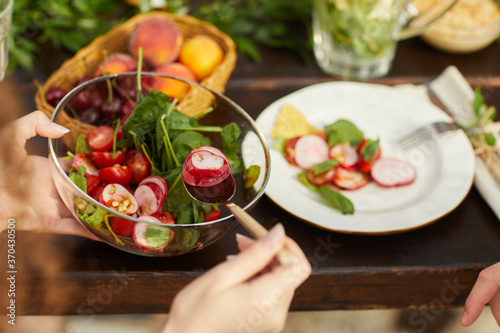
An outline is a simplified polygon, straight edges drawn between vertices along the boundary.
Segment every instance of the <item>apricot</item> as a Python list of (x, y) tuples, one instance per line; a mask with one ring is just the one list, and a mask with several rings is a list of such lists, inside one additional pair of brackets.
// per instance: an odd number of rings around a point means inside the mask
[(129, 51), (133, 56), (137, 57), (139, 48), (142, 47), (144, 61), (154, 67), (160, 66), (173, 61), (177, 59), (183, 40), (182, 34), (175, 24), (166, 19), (154, 18), (150, 18), (136, 25), (130, 36), (129, 45)]
[(179, 62), (180, 62), (190, 68), (197, 78), (200, 81), (209, 76), (222, 61), (224, 54), (219, 44), (213, 39), (205, 35), (196, 35), (185, 42), (181, 48), (179, 55)]
[(116, 53), (111, 55), (106, 59), (102, 62), (100, 64), (95, 74), (97, 76), (108, 74), (114, 74), (131, 71), (135, 71), (137, 68), (137, 63), (135, 59), (131, 56), (127, 54), (123, 53)]
[[(168, 78), (158, 77), (153, 77), (151, 84), (152, 89), (160, 91), (172, 98), (177, 98), (180, 100), (189, 90), (189, 85), (183, 82)], [(155, 69), (155, 73), (160, 73), (178, 77), (193, 81), (196, 81), (196, 78), (193, 72), (186, 66), (182, 64), (177, 62), (173, 62), (159, 67)]]

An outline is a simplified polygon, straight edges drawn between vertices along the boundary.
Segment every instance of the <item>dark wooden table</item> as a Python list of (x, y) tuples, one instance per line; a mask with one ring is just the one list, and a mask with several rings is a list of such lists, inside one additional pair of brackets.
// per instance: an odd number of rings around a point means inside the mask
[[(364, 236), (343, 234), (322, 230), (293, 217), (264, 196), (251, 213), (268, 228), (280, 221), (285, 225), (288, 234), (298, 242), (313, 265), (313, 274), (297, 291), (290, 310), (319, 310), (385, 308), (442, 308), (462, 305), (481, 269), (500, 260), (500, 222), (473, 186), (461, 205), (448, 215), (426, 227), (406, 233), (382, 236)], [(18, 302), (18, 314), (46, 315), (69, 314), (166, 313), (175, 294), (191, 280), (225, 259), (226, 255), (238, 252), (233, 234), (197, 253), (171, 258), (146, 258), (125, 253), (103, 244), (76, 237), (23, 232), (18, 234), (18, 282), (26, 293)], [(254, 118), (268, 105), (275, 100), (307, 85), (336, 79), (322, 73), (315, 64), (304, 66), (298, 57), (285, 51), (263, 50), (263, 63), (256, 64), (245, 58), (239, 59), (235, 70), (227, 85), (227, 95), (239, 104)], [(467, 55), (450, 55), (434, 50), (418, 39), (412, 39), (400, 43), (393, 68), (388, 76), (375, 82), (392, 85), (407, 82), (420, 83), (435, 77), (451, 64), (455, 64), (473, 85), (481, 85), (487, 97), (487, 103), (500, 107), (500, 45), (493, 45), (478, 53)], [(23, 81), (23, 72), (17, 72), (12, 78), (19, 86), (24, 97), (26, 113), (36, 107), (32, 101), (35, 91), (31, 83)], [(41, 63), (36, 74), (42, 82), (60, 63), (58, 59)], [(43, 152), (46, 142), (34, 148), (35, 152)], [(236, 232), (246, 233), (239, 227)], [(426, 313), (416, 312), (420, 317)]]

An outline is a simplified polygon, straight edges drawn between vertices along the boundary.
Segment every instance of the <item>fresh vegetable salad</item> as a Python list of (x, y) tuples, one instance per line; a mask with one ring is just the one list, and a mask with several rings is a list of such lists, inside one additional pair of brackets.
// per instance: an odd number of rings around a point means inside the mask
[[(74, 151), (68, 153), (67, 158), (72, 159), (72, 166), (68, 173), (70, 178), (81, 190), (110, 209), (119, 213), (160, 224), (189, 224), (213, 221), (221, 218), (219, 206), (202, 204), (192, 199), (183, 186), (181, 172), (184, 161), (194, 148), (201, 147), (210, 152), (212, 143), (207, 134), (220, 135), (224, 160), (227, 164), (226, 173), (243, 173), (245, 169), (243, 163), (238, 156), (238, 145), (237, 141), (241, 131), (237, 124), (231, 123), (223, 127), (215, 126), (201, 126), (198, 121), (201, 117), (212, 111), (211, 107), (195, 117), (190, 117), (176, 110), (176, 99), (172, 99), (161, 92), (152, 90), (144, 97), (139, 93), (137, 106), (129, 110), (121, 110), (114, 116), (87, 133), (80, 133)], [(135, 223), (123, 218), (108, 214), (105, 210), (82, 199), (76, 199), (76, 212), (83, 221), (100, 232), (111, 235), (121, 245), (127, 244), (151, 251), (161, 251), (173, 241), (176, 235), (172, 229), (148, 223)], [(193, 243), (197, 241), (196, 230), (184, 229), (177, 232), (186, 232), (191, 234), (178, 237)], [(252, 167), (253, 180), (257, 179), (259, 173)], [(109, 94), (117, 93), (114, 89), (108, 89)]]
[(287, 139), (283, 137), (276, 137), (274, 147), (282, 152), (289, 163), (303, 170), (298, 175), (299, 180), (310, 189), (318, 193), (329, 205), (338, 210), (343, 214), (354, 214), (355, 209), (354, 204), (339, 190), (355, 190), (363, 188), (373, 180), (380, 187), (392, 187), (410, 185), (416, 178), (416, 171), (414, 167), (403, 160), (387, 157), (383, 157), (379, 139), (373, 139), (365, 137), (364, 133), (350, 121), (344, 119), (340, 119), (335, 122), (324, 127), (323, 131), (311, 130), (315, 133), (297, 136)]

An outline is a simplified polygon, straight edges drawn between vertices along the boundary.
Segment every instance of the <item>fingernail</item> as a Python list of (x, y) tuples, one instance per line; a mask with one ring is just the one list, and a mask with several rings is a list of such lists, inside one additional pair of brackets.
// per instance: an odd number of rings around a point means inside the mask
[(243, 239), (247, 239), (250, 238), (242, 234), (238, 233), (235, 234), (236, 240), (237, 242)]
[(235, 258), (237, 256), (235, 255), (227, 255), (226, 258), (226, 260), (231, 260)]
[(463, 324), (463, 327), (466, 323), (467, 319), (467, 313), (465, 311), (463, 312), (460, 322), (462, 326)]
[(61, 133), (65, 134), (69, 132), (70, 132), (70, 130), (56, 123), (54, 123), (52, 122), (50, 126), (57, 131), (61, 132)]
[(282, 238), (285, 233), (284, 227), (281, 223), (277, 223), (263, 238), (264, 242), (270, 245), (274, 245), (275, 244)]

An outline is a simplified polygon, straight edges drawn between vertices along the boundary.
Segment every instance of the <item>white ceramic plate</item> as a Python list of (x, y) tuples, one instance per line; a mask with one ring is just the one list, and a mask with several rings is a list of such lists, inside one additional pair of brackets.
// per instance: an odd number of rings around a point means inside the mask
[(307, 188), (298, 181), (297, 174), (302, 170), (287, 163), (280, 152), (270, 148), (271, 158), (271, 176), (265, 192), (275, 203), (297, 217), (325, 229), (346, 233), (383, 234), (401, 232), (418, 228), (437, 220), (457, 207), (468, 193), (473, 183), (475, 163), (474, 153), (466, 135), (460, 131), (450, 132), (439, 138), (437, 142), (430, 142), (405, 153), (397, 146), (397, 138), (423, 125), (436, 121), (450, 119), (445, 113), (430, 103), (419, 99), (400, 90), (382, 85), (348, 82), (327, 82), (306, 87), (276, 101), (267, 107), (257, 119), (257, 124), (262, 131), (269, 145), (273, 143), (270, 137), (272, 127), (278, 114), (285, 103), (290, 103), (303, 113), (312, 124), (320, 128), (342, 118), (352, 121), (369, 138), (379, 138), (383, 156), (401, 158), (411, 163), (417, 170), (417, 178), (414, 183), (408, 186), (393, 188), (381, 188), (373, 182), (359, 190), (341, 192), (353, 202), (356, 212), (352, 215), (344, 215), (327, 205), (320, 196)]

